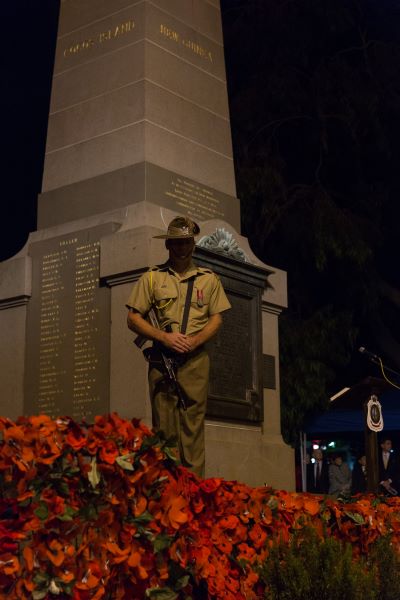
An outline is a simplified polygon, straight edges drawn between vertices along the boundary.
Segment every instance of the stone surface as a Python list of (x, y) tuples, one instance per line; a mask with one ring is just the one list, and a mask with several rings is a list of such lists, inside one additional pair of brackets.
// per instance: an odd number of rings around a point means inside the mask
[(284, 443), (280, 436), (265, 434), (261, 428), (253, 426), (239, 425), (235, 426), (231, 423), (206, 422), (206, 476), (219, 477), (245, 482), (249, 485), (257, 486), (266, 484), (279, 489), (294, 491), (294, 451)]
[(70, 222), (96, 215), (100, 215), (117, 208), (126, 208), (140, 202), (156, 203), (160, 206), (178, 213), (186, 214), (200, 221), (212, 218), (222, 218), (236, 228), (240, 229), (240, 219), (239, 202), (236, 198), (189, 178), (152, 164), (143, 162), (59, 188), (42, 193), (39, 198), (38, 213), (38, 225), (40, 229), (47, 227), (59, 226), (66, 222)]
[(31, 272), (32, 266), (30, 257), (16, 257), (11, 260), (5, 261), (0, 263), (0, 309), (17, 304), (25, 304), (31, 295), (31, 285), (32, 277)]
[(23, 414), (24, 370), (25, 366), (25, 332), (26, 314), (27, 310), (26, 305), (16, 305), (0, 311), (0, 328), (1, 332), (0, 339), (0, 415), (14, 419)]
[(150, 162), (199, 182), (203, 182), (215, 189), (231, 196), (235, 196), (236, 190), (234, 179), (234, 168), (233, 159), (209, 149), (195, 141), (184, 138), (177, 134), (147, 122), (145, 130), (146, 158)]
[[(222, 45), (222, 30), (219, 9), (219, 0), (212, 2), (201, 0), (166, 0), (153, 0), (154, 5), (173, 16), (207, 37)], [(108, 16), (110, 12), (110, 6), (108, 0), (98, 0), (94, 5), (92, 0), (60, 0), (63, 12), (63, 17), (59, 27), (59, 36), (63, 37), (77, 29), (85, 27)], [(113, 0), (113, 12), (120, 13), (129, 7), (135, 5), (142, 4), (144, 0)]]
[(160, 47), (148, 41), (145, 45), (145, 70), (148, 79), (170, 91), (224, 118), (229, 119), (229, 109), (226, 84), (225, 80), (217, 79), (201, 69), (194, 69), (192, 65), (182, 60), (174, 54), (167, 53)]
[(52, 115), (67, 108), (89, 100), (112, 92), (117, 89), (134, 83), (144, 79), (146, 42), (142, 39), (103, 56), (101, 60), (94, 62), (88, 62), (70, 69), (54, 74), (51, 98), (50, 113), (50, 126)]
[(105, 2), (83, 1), (82, 6), (73, 0), (62, 2), (55, 65), (43, 183), (43, 191), (47, 192), (145, 162), (151, 163), (202, 183), (233, 197), (236, 193), (234, 176), (220, 14), (217, 7), (201, 0), (189, 4), (183, 0), (127, 3), (120, 0), (111, 13)]
[(53, 114), (49, 126), (47, 140), (47, 150), (48, 154), (61, 149), (117, 130), (145, 119), (155, 125), (166, 128), (182, 137), (208, 147), (212, 150), (226, 156), (232, 156), (230, 136), (230, 128), (228, 120), (215, 115), (193, 103), (147, 81), (142, 80), (126, 86), (120, 87), (105, 95), (98, 96)]

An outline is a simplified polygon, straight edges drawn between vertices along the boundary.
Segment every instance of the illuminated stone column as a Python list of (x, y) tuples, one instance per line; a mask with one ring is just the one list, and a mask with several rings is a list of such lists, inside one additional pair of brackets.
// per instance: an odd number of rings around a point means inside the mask
[(220, 217), (240, 229), (240, 216), (235, 184), (219, 1), (197, 0), (160, 0), (133, 2), (129, 0), (63, 0), (61, 7), (49, 122), (42, 195), (39, 200), (38, 228), (47, 227), (145, 201), (203, 220)]

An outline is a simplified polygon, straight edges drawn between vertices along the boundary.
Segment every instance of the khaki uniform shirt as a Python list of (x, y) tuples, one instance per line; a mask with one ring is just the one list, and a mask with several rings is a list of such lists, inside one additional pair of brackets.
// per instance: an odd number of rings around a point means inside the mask
[(161, 327), (163, 328), (170, 324), (173, 332), (179, 332), (184, 310), (188, 281), (191, 277), (195, 276), (186, 334), (191, 335), (202, 330), (207, 323), (210, 316), (224, 311), (231, 308), (219, 278), (209, 269), (202, 267), (197, 267), (192, 263), (188, 270), (181, 276), (174, 271), (168, 264), (152, 268), (142, 276), (134, 287), (127, 302), (127, 307), (135, 310), (145, 317), (151, 306), (155, 304)]

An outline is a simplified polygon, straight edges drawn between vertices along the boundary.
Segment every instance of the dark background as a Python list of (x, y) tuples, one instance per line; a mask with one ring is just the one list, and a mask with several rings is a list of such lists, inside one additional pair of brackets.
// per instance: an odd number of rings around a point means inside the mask
[[(280, 319), (281, 353), (282, 419), (285, 438), (293, 443), (305, 417), (326, 406), (329, 395), (369, 375), (379, 375), (379, 370), (356, 351), (360, 345), (367, 346), (393, 368), (400, 369), (399, 169), (400, 145), (400, 1), (387, 0), (221, 0), (238, 197), (242, 208), (242, 229), (260, 260), (288, 271), (289, 308)], [(0, 6), (2, 26), (1, 76), (2, 80), (1, 111), (3, 124), (2, 181), (3, 191), (0, 260), (11, 257), (23, 246), (29, 233), (36, 228), (36, 204), (41, 185), (59, 0), (15, 0)]]

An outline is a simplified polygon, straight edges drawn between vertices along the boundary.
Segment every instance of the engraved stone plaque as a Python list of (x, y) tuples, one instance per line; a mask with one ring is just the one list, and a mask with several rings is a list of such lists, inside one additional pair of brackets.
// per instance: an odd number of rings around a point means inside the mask
[(27, 326), (25, 391), (24, 414), (47, 414), (53, 417), (67, 415), (77, 419), (84, 417), (89, 421), (97, 414), (109, 412), (109, 390), (110, 304), (109, 289), (99, 286), (99, 260), (100, 238), (111, 232), (109, 224), (42, 241), (30, 245), (33, 269), (32, 276), (32, 297), (28, 305)]
[(148, 163), (146, 167), (146, 182), (147, 196), (150, 201), (156, 199), (159, 204), (176, 211), (180, 214), (184, 214), (196, 220), (204, 221), (210, 219), (222, 219), (230, 223), (235, 227), (240, 228), (240, 219), (239, 202), (236, 198), (191, 179), (155, 165)]

